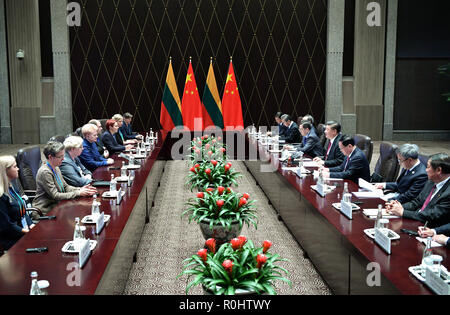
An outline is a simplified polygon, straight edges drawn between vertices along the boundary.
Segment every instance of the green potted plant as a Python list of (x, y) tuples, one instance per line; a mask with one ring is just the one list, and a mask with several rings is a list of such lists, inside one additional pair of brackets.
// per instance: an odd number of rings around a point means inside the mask
[(193, 256), (184, 260), (184, 265), (182, 271), (177, 278), (183, 275), (188, 275), (187, 282), (192, 277), (196, 277), (186, 286), (186, 294), (189, 292), (190, 288), (196, 285), (202, 285), (206, 294), (213, 294), (218, 295), (225, 294), (229, 295), (242, 294), (268, 294), (272, 295), (276, 294), (273, 284), (274, 281), (283, 281), (292, 286), (291, 281), (284, 276), (289, 275), (288, 271), (276, 264), (287, 260), (282, 258), (277, 254), (270, 253), (269, 250), (272, 244), (270, 241), (264, 241), (261, 247), (255, 247), (252, 241), (248, 240), (243, 236), (239, 236), (224, 244), (216, 251), (216, 244), (214, 239), (208, 239), (205, 244), (207, 248), (201, 249)]
[(248, 226), (253, 225), (257, 230), (257, 217), (256, 213), (255, 200), (251, 200), (249, 194), (245, 193), (243, 194), (235, 192), (230, 188), (220, 186), (216, 188), (207, 188), (205, 192), (198, 192), (194, 198), (190, 198), (187, 203), (187, 209), (183, 211), (182, 216), (188, 215), (189, 223), (196, 220), (205, 238), (205, 239), (214, 238), (220, 243), (226, 242), (239, 235), (244, 224)]
[(237, 179), (243, 175), (233, 169), (232, 168), (232, 163), (221, 160), (216, 160), (212, 160), (204, 161), (191, 166), (189, 172), (187, 176), (186, 186), (188, 186), (191, 191), (195, 188), (198, 188), (200, 190), (204, 190), (209, 187), (215, 187), (222, 186), (226, 187), (234, 185), (238, 187)]
[(221, 137), (216, 138), (212, 136), (205, 135), (205, 136), (195, 138), (191, 141), (191, 145), (189, 149), (191, 153), (187, 155), (187, 159), (192, 166), (196, 163), (202, 163), (202, 161), (206, 161), (215, 160), (223, 161), (227, 159), (226, 153), (226, 149), (221, 141)]

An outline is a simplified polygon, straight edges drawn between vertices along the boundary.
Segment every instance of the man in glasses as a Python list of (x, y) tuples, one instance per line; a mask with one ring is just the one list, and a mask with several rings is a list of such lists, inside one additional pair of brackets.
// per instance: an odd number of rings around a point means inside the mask
[(375, 184), (375, 188), (389, 190), (395, 193), (388, 199), (393, 199), (397, 200), (401, 203), (405, 203), (417, 197), (423, 188), (428, 179), (426, 171), (426, 165), (420, 162), (419, 157), (419, 149), (417, 145), (413, 144), (404, 144), (399, 149), (397, 153), (398, 161), (400, 165), (403, 169), (400, 174), (396, 182), (381, 183)]

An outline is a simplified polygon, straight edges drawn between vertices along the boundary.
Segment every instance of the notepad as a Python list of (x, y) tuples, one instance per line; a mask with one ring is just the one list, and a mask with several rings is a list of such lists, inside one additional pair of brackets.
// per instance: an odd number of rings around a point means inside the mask
[[(378, 209), (363, 209), (363, 214), (372, 219), (377, 217), (378, 211)], [(389, 219), (392, 218), (399, 218), (399, 216), (397, 216), (387, 213), (386, 208), (382, 209), (382, 217), (385, 218)]]
[[(424, 243), (426, 246), (427, 242), (427, 238), (416, 237), (416, 239), (420, 242)], [(431, 243), (431, 247), (439, 247), (443, 246), (443, 245), (436, 242), (432, 240)]]

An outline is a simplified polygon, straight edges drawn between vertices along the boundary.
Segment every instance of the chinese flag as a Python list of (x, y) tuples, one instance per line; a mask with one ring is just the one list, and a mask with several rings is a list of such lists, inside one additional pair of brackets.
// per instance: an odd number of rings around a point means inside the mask
[(170, 131), (175, 127), (181, 127), (183, 123), (181, 111), (181, 104), (176, 83), (172, 66), (172, 60), (170, 60), (168, 71), (166, 79), (161, 106), (160, 123), (163, 130)]
[(243, 123), (242, 108), (236, 79), (232, 63), (230, 59), (230, 64), (224, 91), (222, 99), (222, 107), (224, 128), (230, 130), (243, 130)]
[(202, 107), (195, 79), (192, 64), (190, 60), (185, 85), (184, 91), (182, 99), (182, 106), (181, 104), (183, 120), (185, 127), (192, 131), (202, 131), (203, 129)]

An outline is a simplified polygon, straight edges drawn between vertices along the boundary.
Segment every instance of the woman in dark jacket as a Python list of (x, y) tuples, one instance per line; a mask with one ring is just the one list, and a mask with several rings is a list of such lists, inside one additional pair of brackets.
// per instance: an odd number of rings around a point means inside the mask
[(5, 250), (7, 250), (13, 246), (22, 236), (30, 231), (35, 225), (26, 212), (26, 203), (17, 191), (11, 184), (11, 181), (18, 178), (18, 168), (14, 157), (10, 156), (1, 156), (0, 159), (0, 237), (0, 246)]
[(118, 144), (115, 138), (115, 134), (119, 131), (119, 126), (117, 122), (113, 119), (109, 119), (106, 123), (105, 128), (107, 130), (103, 133), (102, 138), (103, 143), (110, 154), (111, 155), (115, 153), (121, 152), (125, 150), (129, 150), (134, 146), (132, 145), (128, 145), (124, 146)]

